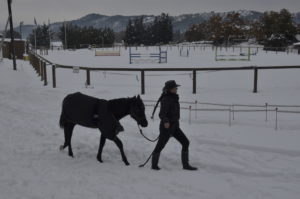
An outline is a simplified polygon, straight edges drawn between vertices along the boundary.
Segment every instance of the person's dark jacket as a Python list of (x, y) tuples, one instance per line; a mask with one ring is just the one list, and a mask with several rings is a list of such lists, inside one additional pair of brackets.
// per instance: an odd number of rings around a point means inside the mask
[(171, 125), (179, 122), (180, 116), (180, 110), (179, 97), (177, 94), (169, 93), (165, 93), (162, 97), (161, 102), (161, 106), (159, 116), (163, 124), (169, 122)]

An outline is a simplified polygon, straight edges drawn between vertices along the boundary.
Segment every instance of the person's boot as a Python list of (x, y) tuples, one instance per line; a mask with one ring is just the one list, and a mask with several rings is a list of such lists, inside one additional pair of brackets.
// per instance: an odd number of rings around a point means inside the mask
[(181, 157), (182, 161), (183, 169), (186, 170), (196, 170), (199, 168), (193, 167), (190, 165), (189, 164), (189, 153), (186, 151), (182, 151)]
[(160, 153), (155, 153), (157, 154), (153, 154), (152, 157), (152, 167), (150, 167), (154, 170), (160, 170), (160, 167), (159, 169), (158, 164)]

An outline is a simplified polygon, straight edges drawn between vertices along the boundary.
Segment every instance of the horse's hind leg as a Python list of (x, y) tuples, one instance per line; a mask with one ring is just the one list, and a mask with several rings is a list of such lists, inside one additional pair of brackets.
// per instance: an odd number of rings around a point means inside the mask
[(103, 162), (102, 159), (102, 153), (104, 145), (105, 145), (106, 139), (105, 137), (101, 135), (100, 137), (100, 141), (99, 148), (97, 156), (97, 160), (102, 163)]
[(65, 141), (64, 145), (59, 148), (62, 150), (68, 146), (68, 155), (72, 157), (73, 157), (73, 154), (71, 144), (71, 140), (73, 131), (75, 124), (71, 123), (69, 123), (69, 122), (65, 124), (64, 129)]
[(123, 162), (127, 165), (129, 165), (129, 163), (126, 156), (124, 152), (123, 145), (120, 139), (116, 136), (114, 140), (113, 140), (120, 150)]

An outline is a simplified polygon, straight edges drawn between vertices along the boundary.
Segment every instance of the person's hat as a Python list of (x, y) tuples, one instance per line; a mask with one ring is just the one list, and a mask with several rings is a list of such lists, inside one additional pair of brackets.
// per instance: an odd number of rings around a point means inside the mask
[(163, 89), (163, 90), (167, 91), (176, 87), (177, 87), (181, 86), (179, 85), (174, 81), (176, 80), (170, 80), (166, 82), (165, 81), (165, 85)]

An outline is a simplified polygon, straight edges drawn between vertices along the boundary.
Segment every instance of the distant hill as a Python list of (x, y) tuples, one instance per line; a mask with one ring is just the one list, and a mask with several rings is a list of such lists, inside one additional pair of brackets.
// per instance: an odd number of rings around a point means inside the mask
[[(91, 26), (99, 28), (109, 27), (113, 29), (115, 32), (119, 32), (125, 30), (127, 23), (129, 19), (133, 19), (141, 16), (123, 16), (121, 15), (109, 16), (98, 14), (92, 13), (94, 14), (89, 14), (85, 16), (75, 20), (67, 21), (67, 23), (71, 23), (82, 27), (85, 26)], [(218, 14), (223, 17), (227, 15), (227, 14), (231, 12), (204, 12), (206, 13), (189, 14), (185, 14), (177, 16), (171, 16), (173, 22), (174, 30), (178, 30), (183, 33), (187, 28), (193, 24), (199, 23), (204, 21), (210, 18), (213, 14)], [(241, 14), (242, 18), (250, 21), (254, 21), (258, 19), (262, 16), (262, 12), (242, 10), (237, 11)], [(25, 39), (32, 31), (35, 25), (23, 25), (22, 30), (22, 35)], [(58, 33), (59, 27), (63, 25), (63, 22), (58, 22), (51, 24), (51, 29)], [(145, 24), (153, 21), (155, 16), (153, 15), (145, 15)], [(295, 18), (296, 23), (300, 24), (300, 12), (298, 12), (293, 14)], [(19, 31), (19, 27), (16, 27), (14, 30)]]

